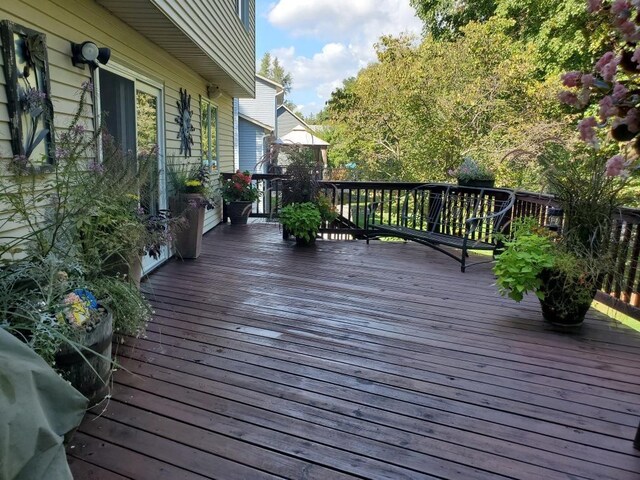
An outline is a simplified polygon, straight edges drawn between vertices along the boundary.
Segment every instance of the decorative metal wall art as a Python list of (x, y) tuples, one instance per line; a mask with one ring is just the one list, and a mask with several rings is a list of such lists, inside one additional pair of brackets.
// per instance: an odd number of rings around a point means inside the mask
[(192, 125), (193, 112), (191, 109), (191, 95), (189, 95), (185, 89), (180, 88), (180, 100), (176, 102), (178, 109), (178, 115), (174, 120), (179, 124), (180, 128), (177, 137), (180, 141), (180, 148), (179, 153), (184, 154), (185, 159), (186, 158), (191, 156), (191, 147), (194, 143), (192, 133), (196, 129)]
[(45, 167), (54, 161), (54, 148), (52, 131), (53, 123), (53, 109), (51, 101), (49, 72), (46, 42), (46, 35), (6, 20), (0, 23), (0, 36), (2, 43), (2, 52), (10, 121), (11, 140), (14, 166), (20, 169)]

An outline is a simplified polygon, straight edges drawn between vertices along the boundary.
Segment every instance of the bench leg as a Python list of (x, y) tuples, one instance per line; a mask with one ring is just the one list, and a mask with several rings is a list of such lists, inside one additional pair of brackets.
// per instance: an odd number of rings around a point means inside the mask
[(465, 267), (466, 258), (468, 257), (468, 253), (465, 248), (465, 250), (463, 250), (461, 258), (461, 272), (465, 274), (465, 270), (466, 266)]

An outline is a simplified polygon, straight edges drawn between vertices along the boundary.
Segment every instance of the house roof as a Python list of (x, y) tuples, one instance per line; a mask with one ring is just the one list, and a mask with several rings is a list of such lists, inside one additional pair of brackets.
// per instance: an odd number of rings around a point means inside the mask
[(299, 124), (309, 130), (311, 130), (311, 129), (308, 124), (295, 113), (285, 105), (283, 104), (278, 107), (278, 110), (283, 109), (290, 113), (297, 120), (298, 120)]
[(269, 132), (273, 131), (275, 127), (266, 124), (246, 115), (242, 114), (238, 114), (238, 117), (243, 119), (255, 125), (260, 127)]
[(329, 146), (329, 143), (315, 136), (308, 131), (301, 125), (297, 125), (292, 131), (282, 137), (277, 139), (275, 143), (282, 144), (294, 144), (306, 146)]
[(260, 80), (271, 85), (276, 88), (276, 90), (278, 93), (282, 91), (283, 91), (283, 86), (280, 84), (270, 79), (259, 74), (256, 74), (255, 76), (257, 80)]

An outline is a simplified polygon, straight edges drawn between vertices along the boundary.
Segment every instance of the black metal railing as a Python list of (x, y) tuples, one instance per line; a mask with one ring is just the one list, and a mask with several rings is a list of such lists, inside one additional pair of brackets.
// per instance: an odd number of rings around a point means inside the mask
[[(331, 199), (339, 214), (338, 219), (331, 224), (323, 225), (321, 232), (329, 239), (350, 239), (365, 238), (365, 221), (366, 207), (374, 202), (380, 202), (379, 210), (376, 211), (376, 218), (388, 224), (401, 221), (401, 211), (403, 199), (409, 191), (424, 183), (420, 182), (320, 181), (319, 186), (322, 192)], [(609, 248), (615, 267), (614, 272), (606, 277), (596, 299), (635, 318), (640, 319), (640, 269), (638, 268), (640, 259), (640, 209), (622, 208), (613, 216), (611, 228)], [(251, 216), (276, 219), (282, 203), (282, 186), (288, 175), (254, 174), (251, 179), (264, 194), (253, 206)], [(536, 219), (542, 227), (549, 224), (549, 212), (558, 206), (551, 195), (519, 191), (513, 208), (512, 219), (528, 216)], [(233, 174), (229, 173), (222, 176), (229, 178)]]

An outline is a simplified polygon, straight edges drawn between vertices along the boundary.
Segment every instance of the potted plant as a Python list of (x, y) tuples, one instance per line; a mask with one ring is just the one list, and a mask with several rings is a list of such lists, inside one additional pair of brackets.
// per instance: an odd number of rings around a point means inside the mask
[(252, 204), (260, 198), (261, 193), (256, 186), (252, 184), (252, 178), (250, 172), (237, 170), (229, 179), (220, 178), (220, 192), (224, 202), (225, 202), (227, 215), (230, 219), (232, 225), (246, 224), (249, 216), (251, 212)]
[(297, 244), (303, 246), (310, 245), (314, 243), (322, 221), (322, 217), (318, 206), (312, 202), (307, 202), (303, 203), (293, 203), (282, 208), (280, 212), (280, 221), (284, 228), (291, 234), (295, 236)]
[(172, 193), (170, 202), (171, 210), (177, 216), (181, 216), (185, 221), (183, 227), (177, 232), (175, 245), (178, 253), (182, 258), (195, 259), (200, 255), (201, 251), (205, 209), (214, 208), (211, 199), (213, 195), (210, 182), (210, 171), (207, 166), (200, 164), (181, 164), (173, 162), (169, 164), (169, 176)]
[(581, 325), (595, 295), (600, 277), (601, 265), (591, 257), (575, 255), (557, 234), (539, 226), (536, 220), (531, 218), (524, 218), (513, 223), (511, 237), (504, 240), (504, 251), (498, 256), (494, 269), (497, 279), (496, 283), (500, 293), (520, 302), (528, 292), (533, 292), (538, 298), (541, 305), (543, 317), (552, 324), (560, 326), (573, 327)]
[(458, 185), (462, 186), (477, 187), (492, 188), (495, 184), (495, 176), (491, 170), (477, 162), (469, 156), (465, 156), (460, 166), (454, 170), (450, 170), (448, 173), (457, 179)]
[(10, 203), (12, 210), (9, 221), (24, 225), (21, 235), (4, 237), (0, 243), (0, 327), (14, 334), (71, 381), (88, 396), (98, 401), (107, 383), (112, 367), (110, 352), (112, 332), (117, 331), (137, 336), (151, 317), (151, 308), (138, 289), (122, 276), (106, 274), (105, 265), (114, 256), (140, 251), (145, 245), (145, 227), (135, 209), (139, 202), (130, 195), (140, 181), (131, 167), (110, 169), (113, 165), (85, 161), (96, 148), (96, 136), (86, 131), (80, 124), (86, 91), (83, 91), (78, 112), (69, 128), (58, 135), (57, 161), (46, 175), (33, 169), (12, 171), (13, 175), (0, 175), (0, 195)]

